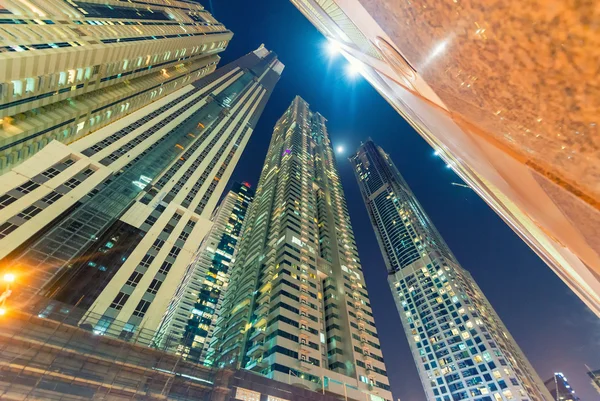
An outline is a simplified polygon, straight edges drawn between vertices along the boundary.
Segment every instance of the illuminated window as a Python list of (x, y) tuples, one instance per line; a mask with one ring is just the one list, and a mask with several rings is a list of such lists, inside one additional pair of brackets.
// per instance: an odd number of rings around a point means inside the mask
[(245, 401), (260, 401), (260, 395), (262, 395), (258, 392), (253, 391), (238, 387), (236, 390), (236, 394), (235, 398), (238, 400)]
[(35, 87), (34, 80), (34, 78), (27, 78), (26, 81), (26, 87), (25, 89), (26, 93), (30, 93), (34, 91)]
[(281, 398), (273, 396), (268, 395), (267, 401), (290, 401), (282, 398)]
[(13, 96), (18, 96), (22, 95), (23, 88), (23, 84), (21, 80), (14, 80), (16, 81), (12, 81), (13, 87)]

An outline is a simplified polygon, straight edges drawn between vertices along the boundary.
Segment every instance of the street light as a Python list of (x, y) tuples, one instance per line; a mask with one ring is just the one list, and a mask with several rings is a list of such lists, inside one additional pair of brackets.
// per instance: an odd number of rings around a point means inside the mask
[(11, 295), (12, 291), (10, 287), (11, 283), (13, 283), (14, 282), (16, 278), (15, 274), (11, 273), (5, 273), (3, 276), (3, 280), (6, 286), (6, 288), (4, 292), (0, 294), (0, 316), (2, 316), (6, 314), (6, 309), (5, 305), (6, 303), (6, 299)]

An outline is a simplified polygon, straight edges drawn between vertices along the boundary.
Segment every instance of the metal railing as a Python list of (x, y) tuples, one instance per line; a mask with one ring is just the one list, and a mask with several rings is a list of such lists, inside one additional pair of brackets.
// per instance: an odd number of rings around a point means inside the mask
[(82, 310), (47, 299), (40, 298), (20, 308), (11, 308), (0, 320), (0, 399), (25, 400), (29, 399), (60, 400), (80, 400), (84, 399), (105, 400), (202, 400), (207, 399), (212, 389), (215, 371), (201, 365), (185, 361), (182, 356), (169, 351), (170, 339), (166, 339), (161, 347), (154, 346), (155, 331), (141, 329), (130, 336), (123, 336), (121, 332), (107, 330), (103, 335), (97, 335), (90, 325), (80, 323), (87, 314)]

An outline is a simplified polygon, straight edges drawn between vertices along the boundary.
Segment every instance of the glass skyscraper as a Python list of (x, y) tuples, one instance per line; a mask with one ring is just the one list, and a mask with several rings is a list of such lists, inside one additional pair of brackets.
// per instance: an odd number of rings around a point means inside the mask
[(594, 370), (596, 371), (588, 370), (588, 375), (591, 379), (592, 386), (596, 389), (596, 390), (600, 395), (600, 370)]
[(225, 49), (233, 34), (217, 21), (200, 4), (186, 1), (161, 2), (152, 0), (125, 1), (105, 0), (101, 2), (50, 0), (43, 1), (5, 0), (0, 7), (0, 22), (3, 32), (0, 36), (0, 175), (33, 155), (53, 140), (69, 144), (160, 99), (214, 71), (219, 60), (218, 54)]
[(254, 191), (249, 184), (236, 182), (215, 211), (212, 218), (213, 226), (200, 247), (195, 258), (188, 268), (164, 316), (158, 331), (158, 345), (167, 344), (171, 350), (182, 354), (186, 359), (204, 363), (209, 366), (213, 364), (206, 357), (222, 301), (222, 297), (229, 280), (229, 271), (249, 206), (254, 196)]
[(564, 375), (565, 374), (558, 372), (560, 373), (554, 373), (553, 377), (547, 380), (545, 384), (550, 393), (552, 397), (551, 400), (556, 401), (582, 401), (576, 394)]
[(428, 401), (468, 400), (483, 401), (525, 400), (532, 401), (547, 401), (551, 399), (547, 389), (469, 273), (462, 268), (434, 226), (387, 154), (369, 139), (350, 159), (369, 215), (388, 269), (388, 280)]
[(324, 117), (311, 109), (303, 99), (297, 97), (276, 124), (254, 199), (249, 211), (214, 334), (212, 347), (215, 354), (209, 356), (217, 367), (244, 367), (283, 382), (298, 383), (318, 391), (327, 391), (359, 400), (392, 400), (390, 388), (345, 199)]
[(42, 295), (90, 310), (82, 324), (91, 325), (100, 335), (110, 327), (112, 333), (121, 326), (124, 337), (133, 335), (138, 328), (156, 330), (195, 253), (212, 225), (210, 217), (283, 69), (275, 54), (262, 47), (194, 82), (68, 146), (55, 141), (33, 157), (0, 178), (0, 259), (7, 266), (13, 266), (24, 279), (23, 283), (11, 298), (15, 302), (36, 295)]

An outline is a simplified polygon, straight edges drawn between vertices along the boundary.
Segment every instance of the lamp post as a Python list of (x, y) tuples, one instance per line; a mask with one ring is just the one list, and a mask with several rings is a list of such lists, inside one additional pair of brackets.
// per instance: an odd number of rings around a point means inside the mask
[(6, 286), (4, 291), (0, 296), (0, 316), (5, 314), (6, 313), (6, 309), (5, 305), (6, 303), (6, 299), (12, 294), (11, 285), (15, 280), (15, 275), (12, 273), (5, 273), (3, 276), (3, 281), (5, 285)]

